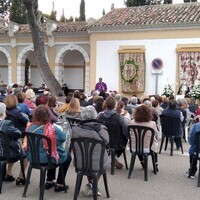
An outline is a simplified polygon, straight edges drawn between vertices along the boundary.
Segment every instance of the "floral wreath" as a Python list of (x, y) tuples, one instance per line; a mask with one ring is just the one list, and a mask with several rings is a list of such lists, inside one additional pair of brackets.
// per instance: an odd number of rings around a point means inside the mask
[(124, 82), (129, 83), (131, 83), (138, 78), (137, 72), (138, 72), (139, 65), (134, 62), (136, 61), (132, 60), (126, 60), (121, 66), (121, 72), (122, 80), (123, 78)]

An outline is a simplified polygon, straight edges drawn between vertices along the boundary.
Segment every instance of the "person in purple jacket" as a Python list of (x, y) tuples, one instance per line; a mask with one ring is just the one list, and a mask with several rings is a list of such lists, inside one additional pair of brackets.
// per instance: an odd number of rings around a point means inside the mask
[(98, 89), (99, 93), (101, 91), (107, 91), (107, 87), (106, 83), (103, 82), (101, 77), (100, 76), (99, 81), (100, 82), (96, 83), (95, 88), (96, 92)]

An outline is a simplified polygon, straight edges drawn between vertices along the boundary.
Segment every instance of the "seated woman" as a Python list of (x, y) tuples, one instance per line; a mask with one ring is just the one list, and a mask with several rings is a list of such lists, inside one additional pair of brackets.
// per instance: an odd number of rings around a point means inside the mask
[(68, 118), (73, 118), (82, 120), (81, 119), (81, 110), (80, 103), (78, 98), (73, 97), (70, 101), (68, 109), (66, 111), (66, 115), (64, 115)]
[[(152, 113), (151, 108), (145, 105), (142, 105), (136, 108), (135, 117), (132, 123), (132, 125), (136, 125), (148, 127), (152, 128), (155, 132), (155, 134), (153, 142), (151, 149), (154, 153), (155, 151), (155, 160), (157, 168), (158, 171), (158, 162), (157, 153), (159, 149), (158, 140), (158, 130), (155, 122), (153, 121), (152, 120)], [(143, 161), (143, 157), (139, 156), (139, 158), (143, 167), (144, 164)], [(135, 141), (133, 137), (132, 139), (132, 144), (133, 148), (135, 145)], [(148, 140), (151, 138), (145, 137), (146, 140)]]
[(128, 130), (127, 128), (130, 123), (130, 121), (126, 120), (126, 118), (120, 114), (115, 110), (116, 102), (114, 98), (110, 96), (108, 97), (107, 97), (105, 101), (105, 105), (106, 109), (98, 115), (97, 120), (101, 123), (106, 124), (106, 122), (108, 122), (118, 124), (121, 126), (122, 132), (121, 130), (120, 144), (120, 148), (119, 148), (115, 151), (116, 155), (115, 160), (115, 167), (122, 170), (123, 164), (118, 161), (117, 158), (119, 158), (123, 152), (128, 140)]
[[(21, 134), (20, 130), (14, 127), (13, 123), (9, 120), (5, 120), (6, 114), (6, 106), (4, 103), (0, 103), (0, 130), (4, 132), (9, 135), (10, 139), (10, 159), (5, 176), (4, 181), (8, 182), (12, 182), (15, 181), (15, 178), (13, 177), (12, 170), (14, 163), (18, 161), (20, 158), (20, 156), (23, 156), (21, 150), (23, 148), (20, 148), (21, 144), (20, 140)], [(23, 186), (25, 183), (25, 181), (21, 171), (18, 178), (17, 177), (16, 184), (18, 185), (22, 184)], [(25, 169), (27, 165), (27, 161), (24, 157), (24, 169)], [(2, 142), (0, 137), (0, 143)]]
[(196, 123), (192, 126), (189, 136), (189, 145), (190, 143), (189, 152), (189, 157), (190, 167), (186, 173), (186, 177), (187, 175), (188, 177), (190, 172), (190, 178), (193, 179), (195, 178), (195, 175), (197, 171), (197, 159), (195, 159), (196, 157), (196, 135), (199, 130), (200, 132), (200, 122), (197, 123)]
[(17, 107), (18, 103), (18, 100), (16, 96), (12, 94), (11, 94), (7, 96), (6, 97), (3, 102), (4, 103), (6, 104), (6, 118), (7, 120), (11, 120), (15, 127), (19, 129), (21, 131), (25, 131), (26, 126), (29, 121), (28, 117), (25, 117), (22, 113)]
[[(92, 120), (97, 118), (97, 113), (94, 107), (94, 106), (91, 106), (91, 105), (84, 108), (81, 113), (82, 119), (87, 121), (86, 122), (82, 122), (80, 125), (72, 127), (72, 138), (79, 138), (83, 137), (92, 138), (98, 140), (104, 141), (106, 145), (109, 143), (109, 136), (107, 130), (107, 128), (103, 125), (99, 123), (96, 121), (88, 121), (88, 120)], [(93, 194), (92, 191), (92, 186), (93, 188), (92, 182), (93, 184), (92, 177), (88, 176), (88, 183), (85, 187), (85, 190), (82, 192), (84, 196), (89, 196)], [(105, 169), (109, 167), (110, 165), (110, 161), (108, 157), (108, 155), (105, 151), (104, 160), (104, 165)], [(100, 196), (101, 194), (98, 189), (98, 195)], [(99, 164), (99, 163), (100, 162), (96, 163)]]
[[(47, 173), (47, 178), (45, 186), (45, 189), (50, 189), (50, 188), (55, 186), (54, 191), (56, 192), (65, 191), (62, 175), (66, 178), (66, 174), (71, 161), (71, 157), (69, 153), (63, 146), (63, 144), (66, 140), (66, 133), (64, 133), (61, 127), (57, 125), (52, 124), (51, 122), (50, 113), (48, 107), (44, 105), (39, 105), (34, 112), (33, 116), (32, 123), (29, 124), (26, 130), (26, 131), (44, 135), (50, 138), (52, 143), (52, 162), (55, 163), (55, 166), (61, 166), (62, 164), (63, 170), (63, 174), (62, 174), (60, 168), (58, 175), (56, 183), (54, 182), (53, 182), (55, 178), (56, 169), (49, 169)], [(48, 162), (47, 161), (46, 151), (42, 143), (40, 147), (40, 160), (43, 162), (40, 164), (44, 164)], [(27, 151), (27, 158), (30, 162), (31, 157), (30, 153), (31, 152)], [(25, 140), (24, 145), (25, 151), (27, 148), (27, 143)]]

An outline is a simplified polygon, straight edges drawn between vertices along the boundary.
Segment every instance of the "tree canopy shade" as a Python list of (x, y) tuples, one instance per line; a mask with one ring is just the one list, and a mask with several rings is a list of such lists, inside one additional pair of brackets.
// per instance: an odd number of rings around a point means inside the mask
[(26, 14), (26, 10), (25, 6), (23, 2), (23, 0), (13, 0), (12, 5), (10, 8), (10, 13), (9, 17), (10, 21), (17, 22), (15, 23), (22, 24), (27, 24), (28, 22)]
[(40, 25), (38, 19), (38, 0), (23, 0), (24, 3), (27, 10), (27, 16), (32, 35), (32, 39), (34, 47), (34, 53), (36, 60), (37, 65), (41, 76), (44, 82), (48, 87), (53, 95), (57, 95), (61, 90), (61, 87), (59, 83), (53, 74), (46, 59), (45, 54), (44, 43), (41, 32)]
[(8, 12), (10, 8), (12, 0), (0, 0), (0, 16), (4, 17), (8, 15)]
[[(162, 2), (162, 0), (124, 0), (125, 5), (128, 7), (141, 6), (148, 5), (152, 5), (161, 4)], [(172, 2), (172, 0), (164, 0), (164, 2), (162, 3), (167, 4), (171, 4)]]

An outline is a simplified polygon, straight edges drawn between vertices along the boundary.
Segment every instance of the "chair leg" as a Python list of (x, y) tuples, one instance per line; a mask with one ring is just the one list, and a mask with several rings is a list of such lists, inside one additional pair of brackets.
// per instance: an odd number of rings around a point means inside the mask
[(173, 152), (174, 138), (172, 137), (170, 137), (171, 147), (170, 152), (170, 156), (173, 156)]
[(5, 161), (0, 161), (0, 195), (2, 190), (3, 180), (5, 175), (6, 165)]
[(181, 142), (180, 140), (181, 150), (182, 154), (184, 154), (182, 142), (181, 138), (180, 137)]
[(126, 149), (124, 149), (123, 154), (126, 168), (128, 171), (128, 167), (126, 155)]
[(77, 173), (75, 188), (74, 195), (74, 196), (73, 200), (77, 200), (79, 192), (80, 192), (81, 183), (82, 183), (83, 174), (80, 172)]
[(107, 198), (110, 198), (109, 189), (108, 189), (107, 176), (106, 171), (103, 175), (104, 184), (106, 192)]
[(155, 159), (155, 154), (152, 150), (151, 154), (153, 167), (154, 174), (158, 173), (157, 172), (156, 164)]
[(32, 168), (31, 163), (28, 168), (27, 176), (27, 180), (26, 180), (24, 189), (22, 197), (26, 197), (26, 195), (29, 183), (30, 183), (30, 179), (32, 171)]
[(93, 176), (93, 189), (92, 187), (93, 193), (93, 200), (97, 200), (98, 198), (97, 194), (98, 188), (98, 174), (93, 174), (92, 178)]
[(164, 136), (162, 136), (160, 147), (159, 154), (161, 154), (162, 148), (164, 141)]
[(199, 170), (198, 174), (197, 187), (200, 187), (200, 161), (199, 163)]
[(165, 146), (165, 152), (167, 149), (168, 143), (168, 139), (170, 138), (166, 137)]
[(114, 175), (114, 171), (115, 161), (115, 153), (114, 149), (110, 149), (111, 153), (111, 175)]
[(129, 171), (128, 177), (130, 180), (131, 176), (134, 166), (136, 157), (136, 153), (132, 153), (130, 166)]
[(47, 169), (44, 167), (43, 166), (40, 170), (40, 193), (39, 200), (43, 200), (44, 198), (44, 193), (45, 181), (46, 173)]
[(24, 158), (22, 157), (20, 157), (20, 165), (23, 177), (24, 180), (26, 180), (24, 166)]
[(148, 181), (148, 155), (144, 155), (144, 167), (145, 165), (144, 170), (144, 180), (147, 181)]

